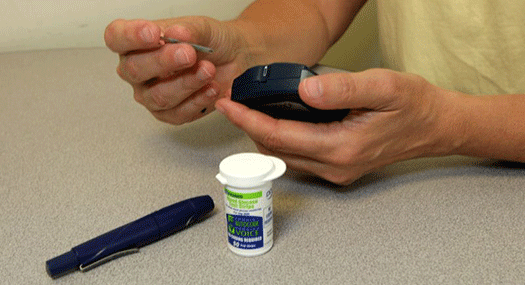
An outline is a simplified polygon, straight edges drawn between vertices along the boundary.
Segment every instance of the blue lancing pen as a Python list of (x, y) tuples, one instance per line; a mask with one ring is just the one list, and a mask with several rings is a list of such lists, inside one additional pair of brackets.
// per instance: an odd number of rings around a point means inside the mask
[(163, 208), (159, 210), (81, 244), (73, 248), (69, 251), (47, 261), (45, 266), (50, 277), (57, 278), (73, 271), (80, 270), (84, 272), (104, 263), (125, 255), (138, 252), (139, 248), (154, 242), (186, 228), (192, 224), (199, 221), (208, 215), (214, 209), (214, 202), (210, 196), (206, 195), (188, 199)]

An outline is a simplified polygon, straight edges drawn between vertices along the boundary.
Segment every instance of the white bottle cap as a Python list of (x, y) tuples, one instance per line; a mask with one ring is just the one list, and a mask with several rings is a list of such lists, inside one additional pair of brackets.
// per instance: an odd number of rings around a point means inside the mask
[(220, 172), (216, 177), (222, 184), (227, 185), (244, 188), (258, 186), (275, 179), (283, 175), (286, 169), (286, 165), (281, 159), (274, 157), (256, 153), (239, 153), (225, 158), (219, 165)]

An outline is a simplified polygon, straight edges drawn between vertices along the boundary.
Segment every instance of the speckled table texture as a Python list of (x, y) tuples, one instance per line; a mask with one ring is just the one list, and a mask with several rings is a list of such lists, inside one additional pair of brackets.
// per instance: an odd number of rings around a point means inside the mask
[[(133, 101), (131, 88), (115, 74), (118, 57), (105, 48), (40, 51), (0, 54), (0, 241), (0, 284), (434, 284), (517, 284), (525, 281), (525, 172), (523, 165), (460, 157), (412, 160), (392, 165), (365, 176), (348, 187), (338, 187), (314, 178), (290, 171), (274, 183), (274, 219), (275, 241), (273, 249), (262, 256), (248, 258), (235, 255), (226, 247), (226, 225), (222, 187), (215, 178), (220, 160), (234, 153), (257, 151), (250, 139), (217, 113), (187, 125), (171, 126), (157, 121), (141, 106)], [(211, 195), (217, 206), (209, 218), (181, 232), (141, 249), (140, 253), (118, 259), (85, 273), (78, 272), (53, 280), (46, 273), (44, 261), (69, 250), (76, 245), (177, 201), (203, 194)]]

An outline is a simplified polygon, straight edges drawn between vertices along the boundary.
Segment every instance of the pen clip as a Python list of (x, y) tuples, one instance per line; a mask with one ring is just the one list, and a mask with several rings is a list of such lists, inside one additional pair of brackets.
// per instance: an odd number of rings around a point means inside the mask
[(86, 272), (94, 268), (113, 260), (118, 258), (139, 252), (139, 248), (130, 248), (132, 249), (128, 249), (120, 251), (110, 255), (86, 265), (82, 264), (79, 267), (80, 271), (82, 272)]

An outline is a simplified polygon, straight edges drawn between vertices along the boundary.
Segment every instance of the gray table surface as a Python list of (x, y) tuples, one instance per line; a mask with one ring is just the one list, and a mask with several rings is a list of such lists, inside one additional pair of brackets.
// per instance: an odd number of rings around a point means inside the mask
[[(141, 106), (133, 101), (131, 88), (116, 76), (117, 56), (104, 48), (42, 51), (0, 54), (0, 284), (357, 284), (464, 284), (525, 283), (525, 173), (523, 165), (460, 157), (414, 160), (393, 165), (366, 176), (348, 187), (336, 187), (320, 180), (290, 171), (274, 183), (275, 241), (273, 249), (265, 255), (249, 258), (236, 256), (227, 249), (224, 203), (221, 185), (214, 178), (221, 160), (230, 154), (257, 150), (248, 138), (217, 113), (199, 121), (178, 127), (158, 122)], [(140, 253), (118, 259), (86, 273), (77, 272), (52, 281), (45, 272), (45, 261), (89, 239), (177, 201), (207, 193), (217, 202), (214, 214), (204, 221), (184, 231), (142, 249)]]

